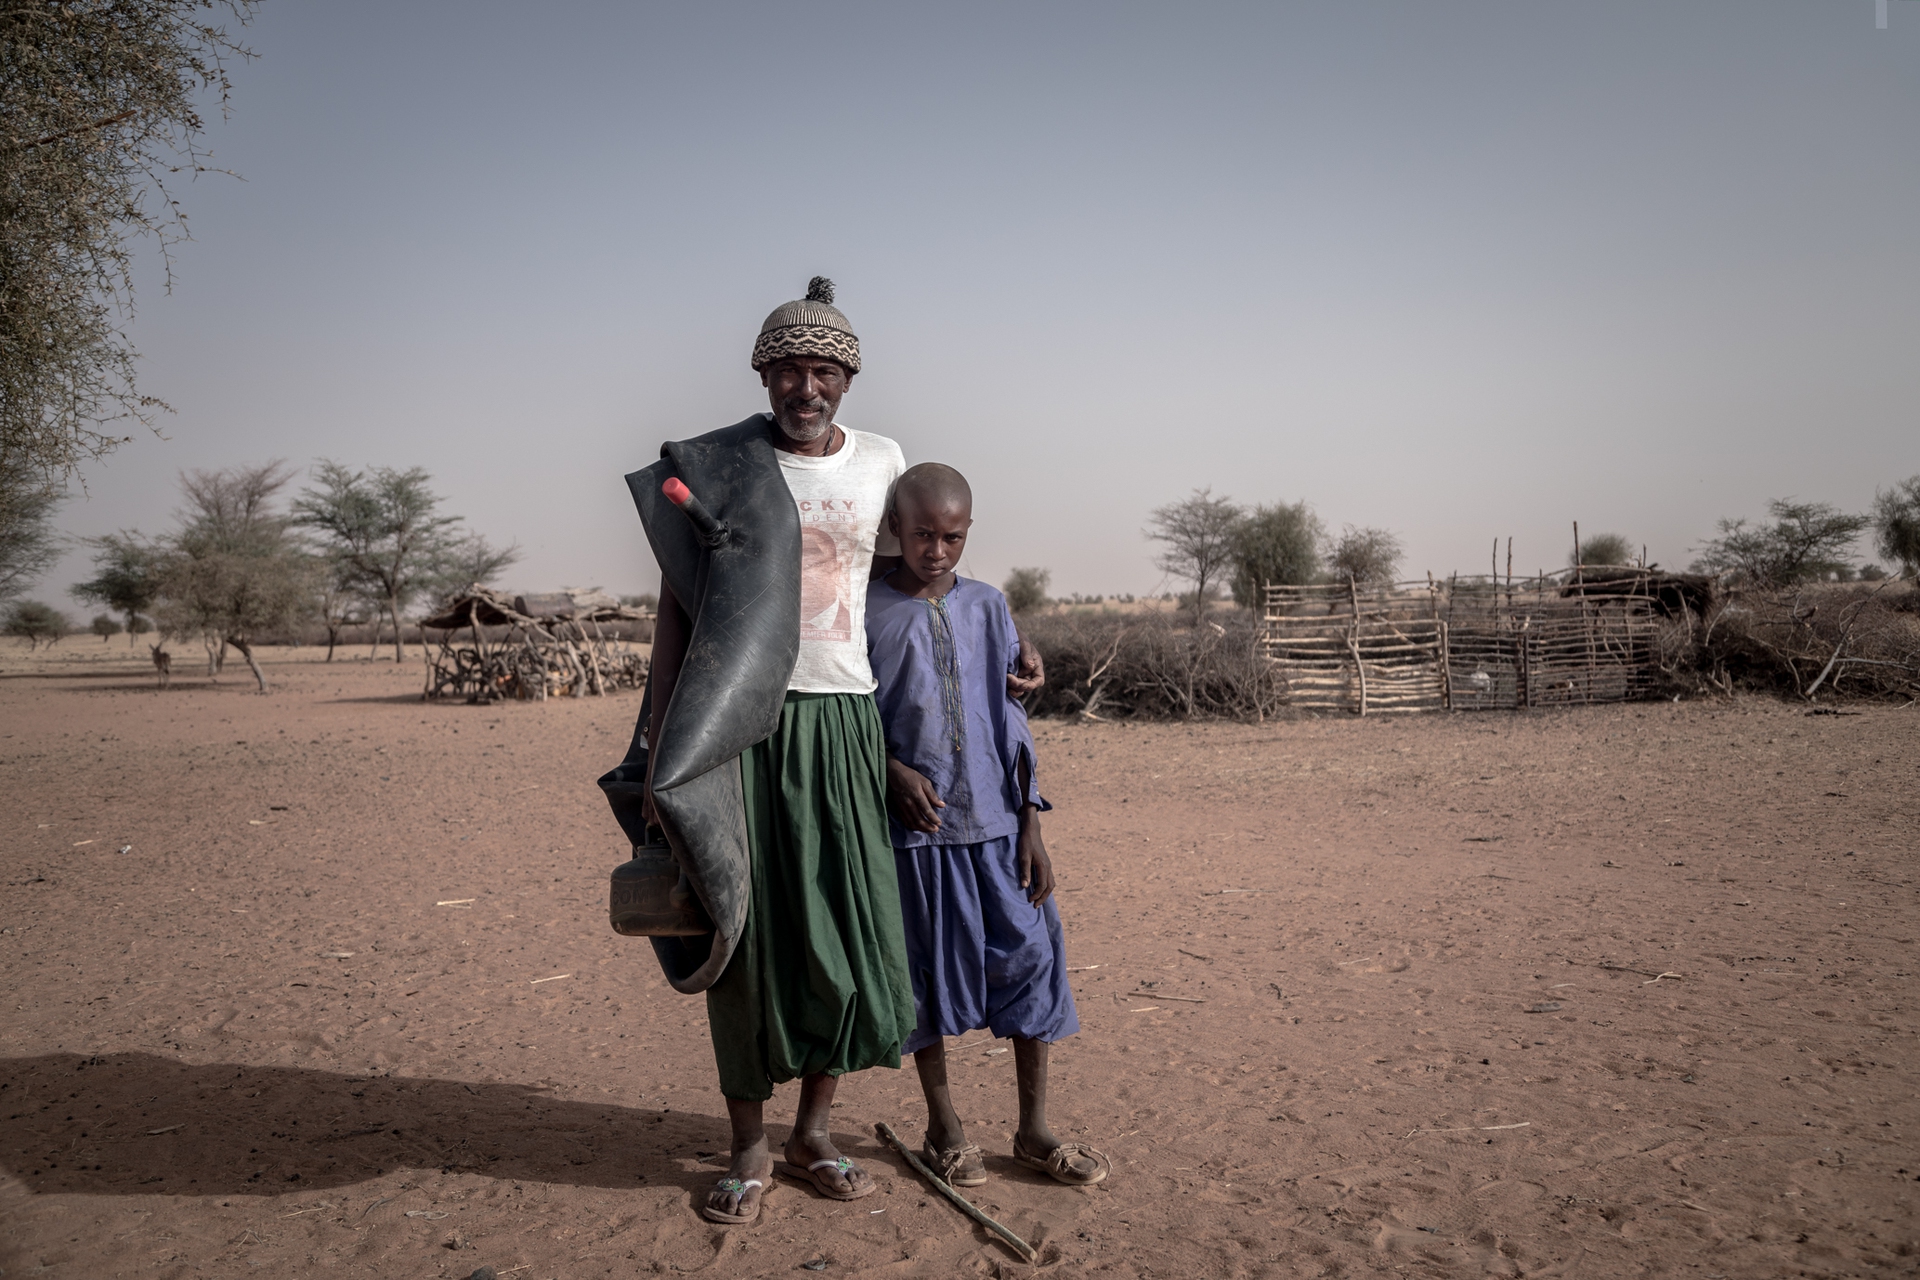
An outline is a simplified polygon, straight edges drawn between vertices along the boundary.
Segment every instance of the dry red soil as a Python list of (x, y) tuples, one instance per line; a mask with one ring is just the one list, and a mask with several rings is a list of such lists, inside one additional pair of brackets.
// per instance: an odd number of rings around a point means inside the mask
[[(1040, 1248), (1039, 1271), (1065, 1277), (1912, 1275), (1920, 1263), (1920, 1076), (1914, 1051), (1920, 708), (1813, 717), (1780, 702), (1745, 700), (1558, 712), (1183, 726), (1039, 725), (1037, 736), (1083, 1031), (1055, 1049), (1054, 1124), (1110, 1153), (1115, 1174), (1092, 1190), (1057, 1186), (1011, 1163), (1012, 1057), (978, 1034), (955, 1051), (956, 1090), (994, 1176), (975, 1201)], [(884, 1119), (918, 1143), (922, 1111), (912, 1073), (875, 1069), (843, 1082), (837, 1140), (875, 1172), (882, 1194), (844, 1205), (781, 1182), (752, 1228), (720, 1229), (691, 1209), (721, 1170), (728, 1137), (699, 1001), (668, 989), (644, 944), (607, 931), (604, 876), (626, 854), (592, 780), (623, 753), (637, 697), (498, 706), (422, 705), (418, 665), (271, 656), (272, 695), (184, 671), (166, 694), (121, 650), (70, 639), (50, 660), (0, 652), (0, 1270), (7, 1276), (465, 1276), (483, 1264), (525, 1280), (646, 1274), (890, 1276), (1021, 1275), (1029, 1270), (925, 1189), (871, 1134)], [(788, 1085), (769, 1116), (791, 1117)]]

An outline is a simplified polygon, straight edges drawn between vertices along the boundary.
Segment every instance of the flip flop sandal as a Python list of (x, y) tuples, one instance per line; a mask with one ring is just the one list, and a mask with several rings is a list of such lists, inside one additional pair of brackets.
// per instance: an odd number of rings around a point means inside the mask
[[(1044, 1160), (1025, 1153), (1016, 1141), (1013, 1151), (1015, 1162), (1023, 1166), (1046, 1173), (1057, 1181), (1068, 1185), (1083, 1186), (1095, 1184), (1105, 1180), (1111, 1167), (1111, 1161), (1106, 1155), (1086, 1144), (1075, 1142), (1064, 1143), (1054, 1148)], [(1083, 1155), (1095, 1161), (1097, 1167), (1089, 1174), (1083, 1174), (1072, 1166), (1071, 1161), (1076, 1155)]]
[(715, 1190), (730, 1194), (743, 1193), (756, 1187), (762, 1188), (762, 1193), (754, 1202), (752, 1212), (744, 1214), (728, 1214), (707, 1204), (701, 1205), (700, 1212), (703, 1217), (712, 1222), (728, 1225), (743, 1225), (755, 1221), (759, 1214), (767, 1193), (771, 1188), (760, 1179), (750, 1179), (743, 1181), (728, 1175), (715, 1184)]
[(922, 1157), (936, 1175), (951, 1186), (970, 1187), (984, 1185), (989, 1179), (983, 1160), (983, 1153), (979, 1146), (971, 1143), (942, 1152), (937, 1152), (928, 1138), (923, 1141)]
[(843, 1156), (814, 1161), (804, 1169), (797, 1165), (783, 1161), (775, 1163), (775, 1172), (811, 1183), (822, 1196), (837, 1201), (857, 1200), (878, 1191), (878, 1183), (870, 1178), (864, 1189), (847, 1192), (832, 1186), (818, 1171), (829, 1168), (851, 1183), (850, 1174), (856, 1167), (852, 1159)]

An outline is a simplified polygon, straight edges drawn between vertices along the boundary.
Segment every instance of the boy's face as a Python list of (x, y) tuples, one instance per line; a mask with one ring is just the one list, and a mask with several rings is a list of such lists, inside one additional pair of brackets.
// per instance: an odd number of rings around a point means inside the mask
[(970, 503), (961, 500), (931, 498), (910, 492), (897, 494), (894, 506), (889, 513), (889, 528), (900, 541), (905, 568), (924, 585), (952, 572), (960, 561), (972, 521)]

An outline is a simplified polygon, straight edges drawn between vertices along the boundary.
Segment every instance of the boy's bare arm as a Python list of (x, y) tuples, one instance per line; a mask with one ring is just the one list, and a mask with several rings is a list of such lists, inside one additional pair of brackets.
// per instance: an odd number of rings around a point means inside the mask
[(1037, 805), (1023, 800), (1031, 788), (1031, 766), (1029, 758), (1023, 753), (1018, 768), (1020, 788), (1023, 801), (1019, 814), (1020, 828), (1017, 845), (1019, 884), (1028, 891), (1029, 901), (1038, 908), (1055, 892), (1055, 877), (1041, 833), (1040, 813)]
[(1019, 645), (1017, 669), (1006, 678), (1009, 697), (1022, 699), (1044, 686), (1046, 680), (1041, 652), (1021, 632)]

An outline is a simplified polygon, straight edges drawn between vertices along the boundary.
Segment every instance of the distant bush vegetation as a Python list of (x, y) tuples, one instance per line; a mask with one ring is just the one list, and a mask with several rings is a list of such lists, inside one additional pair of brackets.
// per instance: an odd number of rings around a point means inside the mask
[(0, 616), (0, 631), (9, 636), (28, 640), (30, 649), (37, 649), (41, 642), (54, 643), (72, 631), (72, 624), (65, 614), (39, 601), (31, 600), (19, 600), (8, 605), (4, 614)]
[(1011, 611), (1017, 614), (1024, 614), (1044, 607), (1048, 602), (1047, 592), (1050, 585), (1050, 572), (1040, 568), (1014, 568), (1001, 587), (1007, 599)]
[(1161, 547), (1154, 563), (1172, 578), (1192, 584), (1193, 590), (1178, 597), (1198, 620), (1220, 596), (1220, 585), (1229, 586), (1234, 601), (1247, 609), (1263, 607), (1267, 585), (1299, 585), (1320, 581), (1392, 582), (1398, 574), (1404, 548), (1398, 536), (1385, 528), (1346, 526), (1338, 538), (1330, 538), (1321, 519), (1306, 501), (1245, 509), (1202, 488), (1183, 500), (1154, 509), (1144, 533)]
[(1025, 632), (1044, 655), (1048, 681), (1029, 708), (1034, 714), (1087, 715), (1099, 718), (1223, 718), (1261, 721), (1284, 706), (1285, 683), (1261, 650), (1262, 629), (1257, 613), (1245, 610), (1225, 611), (1195, 626), (1186, 612), (1146, 611), (1064, 611), (1033, 614), (1024, 621)]
[(1389, 531), (1373, 527), (1357, 528), (1348, 524), (1326, 558), (1333, 580), (1361, 583), (1387, 584), (1397, 580), (1403, 552), (1401, 541)]
[(1750, 585), (1778, 587), (1801, 581), (1816, 581), (1854, 575), (1850, 550), (1861, 534), (1875, 523), (1870, 516), (1843, 512), (1829, 504), (1777, 500), (1768, 504), (1772, 523), (1757, 523), (1742, 519), (1718, 520), (1720, 536), (1702, 544), (1694, 570), (1719, 574)]
[(1633, 545), (1626, 536), (1616, 533), (1601, 533), (1586, 537), (1577, 545), (1569, 559), (1569, 568), (1584, 565), (1604, 566), (1636, 564), (1638, 558)]

